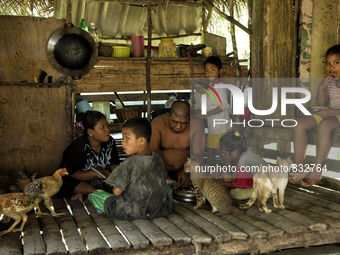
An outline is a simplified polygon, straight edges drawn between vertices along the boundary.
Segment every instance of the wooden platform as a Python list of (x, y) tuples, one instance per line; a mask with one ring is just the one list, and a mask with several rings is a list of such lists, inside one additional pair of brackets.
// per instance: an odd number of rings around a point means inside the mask
[[(340, 243), (340, 197), (339, 193), (314, 186), (308, 192), (290, 184), (285, 193), (285, 210), (279, 209), (273, 209), (271, 200), (267, 203), (274, 213), (267, 214), (258, 210), (256, 205), (245, 211), (235, 212), (230, 215), (219, 214), (212, 214), (208, 208), (197, 210), (192, 209), (193, 204), (184, 204), (173, 200), (173, 212), (167, 217), (150, 220), (122, 221), (112, 221), (102, 213), (98, 213), (87, 199), (83, 203), (78, 201), (68, 201), (70, 210), (63, 199), (54, 200), (54, 205), (57, 212), (65, 212), (64, 216), (54, 217), (49, 215), (36, 217), (35, 212), (30, 213), (22, 236), (18, 233), (10, 233), (0, 237), (0, 254), (115, 254), (240, 254), (249, 253), (253, 254), (297, 247), (302, 247), (336, 243)], [(9, 227), (14, 221), (1, 225), (1, 231)]]

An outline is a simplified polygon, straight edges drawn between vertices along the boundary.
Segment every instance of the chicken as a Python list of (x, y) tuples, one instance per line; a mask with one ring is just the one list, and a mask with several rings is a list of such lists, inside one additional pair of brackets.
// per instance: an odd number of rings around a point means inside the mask
[(33, 174), (30, 178), (27, 177), (25, 173), (20, 170), (15, 170), (13, 173), (16, 180), (16, 183), (22, 191), (25, 189), (28, 184), (29, 183), (33, 180), (34, 180), (37, 173)]
[[(31, 185), (31, 194), (25, 194), (26, 188), (23, 193), (12, 193), (4, 194), (0, 195), (0, 214), (5, 215), (14, 219), (15, 221), (10, 228), (4, 231), (0, 232), (0, 236), (10, 232), (23, 231), (24, 226), (27, 220), (27, 213), (33, 209), (35, 205), (35, 200), (38, 196), (42, 194), (43, 184), (40, 182), (33, 181), (34, 185)], [(22, 220), (21, 228), (17, 229), (14, 227)]]
[(35, 198), (35, 202), (39, 215), (47, 215), (47, 213), (42, 213), (40, 209), (39, 204), (43, 198), (44, 199), (44, 203), (46, 207), (50, 210), (53, 215), (58, 216), (64, 213), (56, 213), (53, 208), (52, 196), (56, 194), (59, 190), (63, 183), (62, 176), (68, 173), (66, 168), (61, 168), (56, 171), (52, 176), (47, 176), (28, 182), (29, 179), (24, 177), (26, 175), (23, 173), (19, 174), (19, 170), (16, 170), (17, 183), (20, 188), (25, 188), (26, 196), (35, 196), (36, 188), (33, 187), (39, 182), (41, 183), (43, 187), (41, 193)]

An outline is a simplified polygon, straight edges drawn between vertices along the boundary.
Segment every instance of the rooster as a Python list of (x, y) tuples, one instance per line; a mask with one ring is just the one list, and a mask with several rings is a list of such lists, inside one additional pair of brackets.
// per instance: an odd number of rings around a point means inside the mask
[[(23, 193), (12, 193), (4, 194), (0, 195), (0, 214), (5, 215), (14, 219), (15, 221), (10, 228), (4, 231), (0, 232), (0, 236), (10, 232), (23, 231), (24, 226), (27, 220), (27, 213), (33, 209), (35, 204), (35, 200), (38, 196), (42, 194), (43, 185), (39, 182), (33, 181), (34, 185), (31, 185), (29, 194), (26, 194), (27, 189), (25, 189)], [(17, 229), (14, 227), (22, 220), (21, 228)]]
[(53, 215), (58, 216), (64, 213), (56, 213), (53, 208), (53, 203), (51, 198), (58, 192), (63, 183), (62, 176), (68, 175), (66, 168), (61, 168), (56, 171), (52, 176), (47, 176), (31, 181), (22, 171), (18, 170), (15, 171), (15, 175), (17, 180), (17, 184), (21, 189), (25, 189), (26, 194), (29, 196), (34, 196), (37, 189), (33, 187), (39, 184), (40, 182), (43, 187), (40, 194), (35, 198), (35, 203), (38, 211), (38, 215), (48, 215), (48, 213), (42, 213), (40, 209), (39, 204), (43, 198), (46, 207), (50, 210)]

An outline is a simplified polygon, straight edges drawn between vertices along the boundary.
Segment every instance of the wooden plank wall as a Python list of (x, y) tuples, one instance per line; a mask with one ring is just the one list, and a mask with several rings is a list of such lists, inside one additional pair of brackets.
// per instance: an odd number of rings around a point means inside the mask
[[(74, 91), (76, 93), (86, 92), (135, 91), (142, 91), (146, 90), (146, 62), (145, 58), (131, 58), (125, 59), (103, 58), (99, 58), (98, 62), (90, 72), (84, 76), (81, 80), (77, 81)], [(164, 59), (158, 58), (151, 61), (151, 90), (175, 90), (190, 89), (190, 83), (191, 73), (188, 58), (182, 58)], [(232, 78), (236, 77), (235, 69), (232, 60), (226, 58), (222, 60), (224, 73), (222, 78)], [(193, 58), (194, 64), (194, 78), (205, 78), (203, 67), (205, 58)], [(242, 72), (241, 74), (242, 78), (248, 78), (248, 71), (246, 66), (241, 67)]]
[[(48, 40), (55, 30), (64, 27), (65, 23), (65, 19), (59, 20), (52, 18), (47, 19), (30, 17), (4, 16), (0, 16), (0, 82), (24, 82), (33, 83), (33, 74), (35, 74), (38, 78), (40, 73), (43, 69), (48, 76), (52, 76), (52, 82), (55, 82), (62, 75), (53, 68), (48, 61), (46, 52)], [(47, 77), (45, 81), (47, 82)]]
[(16, 169), (20, 169), (31, 175), (37, 172), (39, 176), (48, 175), (56, 170), (59, 165), (62, 154), (69, 141), (67, 137), (69, 131), (67, 130), (70, 125), (65, 102), (69, 93), (67, 85), (57, 88), (25, 86), (11, 85), (13, 86), (0, 86), (0, 159), (0, 172), (5, 171), (11, 171)]

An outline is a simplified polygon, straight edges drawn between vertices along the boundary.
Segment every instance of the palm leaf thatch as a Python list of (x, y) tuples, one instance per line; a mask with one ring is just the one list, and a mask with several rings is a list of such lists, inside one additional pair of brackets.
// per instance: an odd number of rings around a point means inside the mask
[[(212, 11), (212, 9), (207, 6), (205, 6), (203, 10), (203, 15), (202, 19), (203, 23), (203, 30), (206, 31), (209, 26), (216, 23), (216, 20), (219, 16), (220, 15)], [(229, 0), (209, 0), (212, 4), (222, 12), (230, 15), (230, 4)], [(234, 0), (234, 14), (236, 19), (239, 18), (242, 12), (242, 9), (246, 8), (248, 3), (248, 0)]]
[(53, 16), (54, 12), (54, 0), (4, 0), (0, 0), (0, 15), (26, 16), (45, 17), (49, 17)]

